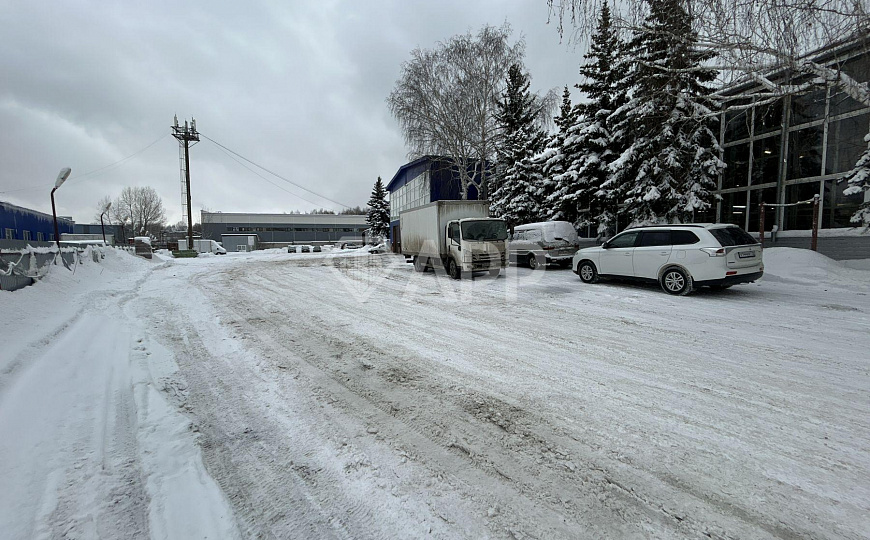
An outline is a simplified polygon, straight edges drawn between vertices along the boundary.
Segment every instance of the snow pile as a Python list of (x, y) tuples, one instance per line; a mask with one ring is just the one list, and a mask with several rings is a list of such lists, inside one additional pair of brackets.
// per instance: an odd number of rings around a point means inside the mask
[(777, 247), (764, 249), (765, 281), (774, 281), (809, 286), (814, 286), (855, 289), (870, 289), (870, 261), (849, 261), (847, 266), (845, 262), (836, 261), (814, 251), (803, 249)]
[(137, 280), (145, 276), (146, 272), (155, 265), (151, 262), (122, 250), (109, 249), (103, 250), (105, 256), (96, 264), (91, 257), (89, 248), (81, 257), (82, 264), (76, 264), (68, 271), (58, 260), (58, 264), (51, 264), (44, 268), (45, 275), (33, 285), (16, 291), (0, 290), (0, 303), (3, 313), (9, 315), (0, 329), (0, 339), (4, 344), (4, 352), (0, 361), (0, 374), (7, 369), (6, 363), (33, 342), (48, 334), (56, 333), (76, 313), (87, 303), (117, 292), (134, 288)]

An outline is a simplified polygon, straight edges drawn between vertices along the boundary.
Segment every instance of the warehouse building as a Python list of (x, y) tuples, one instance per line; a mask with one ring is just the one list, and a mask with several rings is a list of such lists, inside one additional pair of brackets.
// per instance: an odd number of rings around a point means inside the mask
[[(12, 241), (44, 241), (49, 242), (54, 240), (54, 225), (53, 216), (48, 214), (0, 201), (0, 239)], [(57, 222), (59, 231), (61, 234), (74, 232), (74, 223), (71, 219), (58, 217)]]
[[(758, 232), (760, 222), (760, 203), (791, 204), (820, 196), (820, 227), (825, 230), (819, 250), (835, 258), (870, 258), (870, 237), (859, 237), (851, 218), (870, 193), (847, 196), (843, 193), (848, 186), (844, 178), (867, 148), (864, 138), (870, 130), (870, 107), (851, 98), (836, 86), (814, 87), (807, 93), (787, 96), (774, 100), (756, 96), (767, 92), (759, 83), (747, 82), (724, 90), (730, 110), (722, 114), (720, 137), (726, 169), (721, 176), (717, 192), (722, 198), (715, 209), (705, 216), (696, 216), (696, 221), (713, 221), (737, 224), (750, 232)], [(777, 230), (777, 245), (808, 247), (813, 214), (812, 204), (766, 209), (765, 231)], [(860, 82), (870, 82), (870, 46), (865, 38), (836, 44), (811, 55), (813, 61), (843, 72)], [(807, 75), (792, 76), (787, 69), (768, 75), (769, 80), (799, 85), (813, 79)], [(735, 104), (746, 108), (734, 110)]]
[(220, 241), (223, 235), (248, 233), (257, 235), (257, 245), (265, 247), (277, 247), (269, 244), (285, 245), (294, 244), (320, 244), (342, 242), (362, 242), (367, 225), (365, 215), (305, 214), (264, 214), (213, 212), (202, 211), (201, 216), (203, 238)]
[[(400, 167), (386, 187), (390, 197), (390, 236), (393, 252), (401, 252), (401, 234), (399, 220), (399, 214), (403, 211), (411, 209), (440, 200), (461, 200), (461, 185), (458, 172), (448, 158), (434, 156), (423, 156)], [(473, 184), (469, 188), (467, 200), (478, 200), (478, 190)]]

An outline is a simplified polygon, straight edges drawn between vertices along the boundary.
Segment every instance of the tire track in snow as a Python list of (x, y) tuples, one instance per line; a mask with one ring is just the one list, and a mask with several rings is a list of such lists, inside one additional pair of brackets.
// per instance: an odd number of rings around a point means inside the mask
[[(690, 485), (676, 477), (670, 477), (666, 474), (659, 473), (658, 480), (672, 485), (689, 493), (693, 492), (702, 501), (718, 506), (726, 515), (731, 514), (738, 516), (749, 524), (754, 524), (768, 529), (773, 536), (801, 536), (794, 530), (790, 530), (788, 526), (757, 512), (753, 509), (745, 510), (739, 504), (735, 505), (735, 499), (724, 500), (705, 490), (701, 491), (689, 489)], [(306, 286), (321, 292), (328, 290), (307, 279), (308, 275), (304, 273), (295, 273), (294, 278), (294, 297), (301, 301), (306, 303), (308, 311), (316, 311), (328, 308), (327, 302), (318, 302), (316, 295), (305, 296)], [(275, 284), (270, 292), (273, 298), (280, 298), (282, 294), (286, 296), (288, 282), (277, 276), (271, 276)], [(264, 286), (263, 278), (269, 279), (269, 274), (260, 274), (257, 280), (250, 280), (246, 285), (255, 290)], [(412, 322), (410, 317), (401, 314), (401, 309), (390, 314), (390, 318), (401, 320), (401, 325), (405, 326)], [(509, 318), (504, 320), (490, 321), (492, 326), (499, 326), (509, 322)], [(426, 347), (436, 346), (437, 340), (428, 343), (424, 341)], [(686, 520), (685, 512), (672, 512)], [(394, 303), (387, 308), (392, 309), (402, 308)], [(316, 330), (321, 324), (315, 324), (307, 330)], [(418, 339), (427, 333), (425, 331), (415, 335)], [(338, 300), (334, 295), (330, 295), (330, 301)], [(323, 279), (319, 274), (314, 279)], [(269, 298), (264, 298), (260, 301), (265, 301)], [(236, 279), (243, 277), (239, 274)], [(334, 307), (331, 312), (336, 313)], [(691, 419), (687, 417), (679, 420)], [(352, 326), (350, 332), (354, 332)]]

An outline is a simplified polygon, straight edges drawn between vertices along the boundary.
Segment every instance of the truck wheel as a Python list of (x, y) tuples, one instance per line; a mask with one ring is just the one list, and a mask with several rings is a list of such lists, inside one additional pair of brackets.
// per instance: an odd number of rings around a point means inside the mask
[(461, 277), (461, 270), (453, 259), (450, 259), (448, 263), (448, 273), (452, 279), (459, 280)]
[(494, 278), (496, 278), (498, 277), (500, 273), (500, 269), (490, 269), (489, 271), (489, 275)]
[(415, 256), (413, 260), (413, 264), (415, 272), (425, 272), (426, 262), (424, 258), (420, 256)]

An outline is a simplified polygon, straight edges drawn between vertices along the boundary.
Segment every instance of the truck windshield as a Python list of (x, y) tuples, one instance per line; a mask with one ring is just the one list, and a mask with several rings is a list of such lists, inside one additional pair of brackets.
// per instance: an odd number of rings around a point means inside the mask
[(467, 221), (461, 223), (462, 238), (465, 240), (482, 241), (506, 240), (507, 236), (507, 230), (506, 223), (501, 220), (482, 220), (480, 221)]

